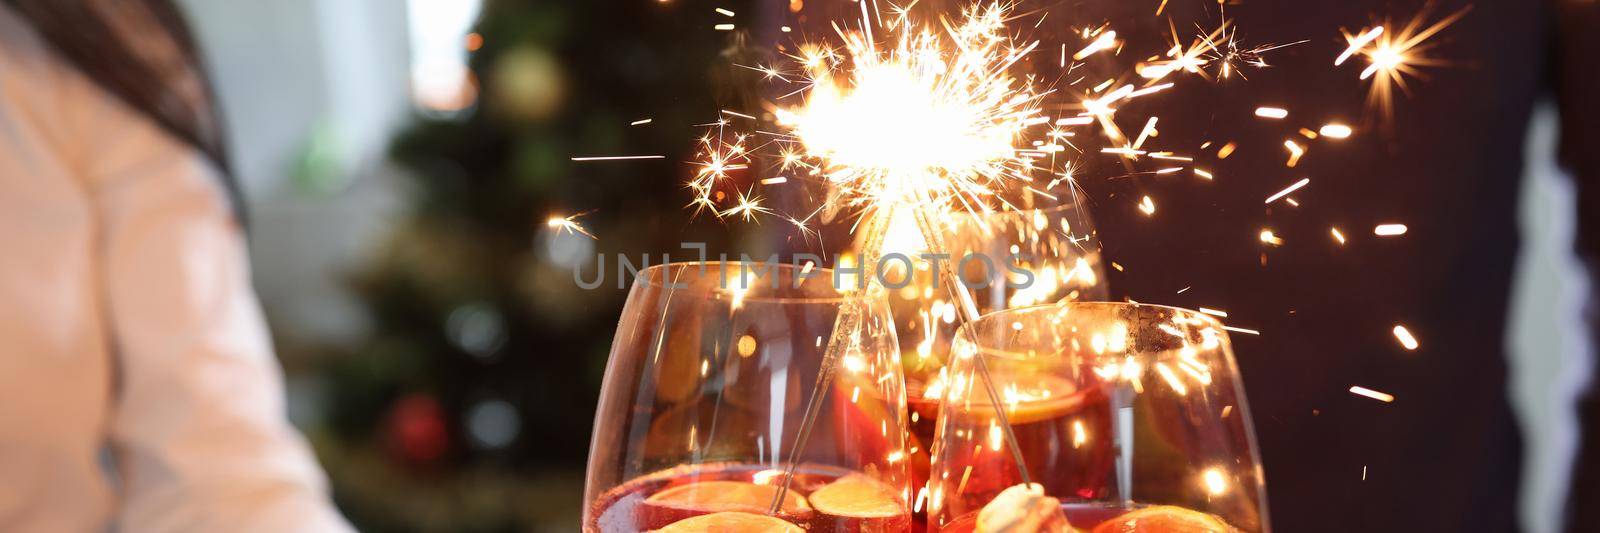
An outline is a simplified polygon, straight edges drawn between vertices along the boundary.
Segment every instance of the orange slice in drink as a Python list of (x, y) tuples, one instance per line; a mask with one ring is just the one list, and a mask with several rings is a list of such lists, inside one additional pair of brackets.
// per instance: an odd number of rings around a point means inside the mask
[(1216, 516), (1176, 506), (1152, 506), (1130, 512), (1102, 523), (1094, 529), (1092, 533), (1233, 533), (1239, 531)]
[(857, 474), (844, 477), (813, 491), (808, 500), (818, 515), (817, 520), (823, 523), (825, 530), (846, 531), (900, 531), (909, 529), (910, 516), (896, 491), (886, 484), (869, 477)]
[[(1008, 422), (1015, 425), (1052, 419), (1077, 410), (1103, 393), (1098, 389), (1093, 388), (1079, 389), (1077, 385), (1067, 379), (1047, 374), (1041, 374), (1024, 378), (998, 373), (993, 375), (995, 383), (1000, 384), (999, 398), (1005, 403)], [(992, 418), (994, 411), (993, 400), (986, 385), (980, 380), (974, 380), (973, 390), (966, 391), (964, 412), (971, 417)]]
[(803, 529), (791, 523), (775, 517), (743, 512), (718, 512), (688, 518), (672, 523), (655, 531), (659, 533), (804, 533)]
[[(674, 486), (653, 494), (642, 503), (639, 515), (642, 529), (657, 529), (692, 517), (724, 512), (765, 513), (779, 490), (778, 486), (723, 480), (690, 483)], [(778, 513), (778, 517), (798, 522), (809, 520), (813, 513), (805, 497), (792, 490), (787, 492)]]

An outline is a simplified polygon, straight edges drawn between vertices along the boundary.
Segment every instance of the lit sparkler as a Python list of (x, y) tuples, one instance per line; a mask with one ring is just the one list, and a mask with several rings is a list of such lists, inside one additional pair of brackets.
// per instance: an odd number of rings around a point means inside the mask
[[(940, 221), (956, 210), (977, 216), (1008, 208), (1023, 193), (1053, 197), (1061, 183), (1074, 192), (1076, 164), (1065, 156), (1067, 150), (1113, 158), (1132, 174), (1172, 175), (1186, 168), (1202, 180), (1214, 180), (1213, 172), (1190, 166), (1196, 158), (1167, 151), (1159, 143), (1158, 117), (1138, 117), (1144, 126), (1130, 137), (1118, 126), (1117, 113), (1128, 101), (1172, 89), (1175, 81), (1190, 74), (1205, 80), (1225, 80), (1247, 68), (1267, 68), (1262, 54), (1287, 45), (1251, 47), (1239, 44), (1237, 27), (1226, 20), (1184, 44), (1175, 30), (1166, 53), (1149, 56), (1129, 74), (1061, 79), (1062, 87), (1036, 86), (1035, 78), (1019, 78), (1009, 73), (1018, 62), (1047, 56), (1054, 63), (1056, 46), (1018, 39), (1008, 27), (1011, 3), (976, 6), (939, 25), (913, 23), (912, 3), (869, 18), (865, 0), (858, 29), (835, 26), (840, 41), (832, 45), (808, 44), (785, 50), (796, 66), (744, 66), (770, 83), (790, 84), (794, 90), (762, 110), (723, 110), (701, 142), (690, 187), (696, 211), (747, 221), (775, 215), (811, 236), (810, 222), (821, 213), (824, 222), (842, 208), (861, 217), (855, 232), (863, 238), (858, 265), (874, 264), (894, 213), (911, 213), (929, 251), (942, 251)], [(1392, 116), (1395, 87), (1409, 94), (1408, 81), (1445, 62), (1428, 55), (1436, 35), (1465, 15), (1465, 8), (1425, 27), (1426, 8), (1402, 28), (1387, 24), (1344, 35), (1348, 47), (1333, 61), (1336, 67), (1358, 56), (1367, 60), (1358, 77), (1369, 84), (1368, 105)], [(839, 356), (848, 343), (832, 338), (786, 469), (759, 472), (758, 484), (784, 480), (772, 504), (782, 502), (835, 362), (849, 369), (854, 359)], [(1059, 43), (1059, 65), (1070, 75), (1088, 57), (1119, 56), (1127, 43), (1107, 24), (1075, 34), (1081, 42)], [(799, 182), (821, 182), (829, 192), (823, 206), (805, 215), (780, 213), (765, 205), (762, 190)], [(994, 397), (996, 422), (989, 427), (989, 447), (999, 450), (1005, 438), (1018, 450), (999, 399)], [(1315, 131), (1299, 128), (1304, 138), (1347, 139), (1353, 132), (1350, 126), (1329, 122)], [(955, 284), (945, 321), (961, 311), (969, 321), (976, 313), (969, 296)], [(596, 237), (576, 221), (582, 214), (548, 218), (549, 230)], [(1310, 184), (1306, 177), (1266, 198), (1264, 204), (1299, 205), (1291, 195)], [(573, 163), (665, 159), (660, 155), (572, 156)], [(771, 161), (783, 176), (741, 181), (748, 168)], [(1159, 363), (1153, 370), (1180, 395), (1186, 390), (1174, 368)], [(1313, 145), (1286, 139), (1287, 166), (1294, 167)], [(1203, 484), (1213, 496), (1229, 488), (1219, 470), (1204, 471)], [(847, 307), (840, 313), (835, 335), (852, 332), (860, 311)], [(1395, 325), (1392, 333), (1405, 350), (1418, 350), (1419, 342), (1405, 326)], [(1218, 138), (1213, 164), (1229, 158), (1241, 145)], [(1395, 396), (1354, 385), (1348, 392), (1388, 404)], [(1097, 128), (1106, 145), (1085, 146), (1077, 128)], [(1379, 238), (1404, 235), (1406, 225), (1385, 223), (1373, 229)], [(1260, 107), (1256, 116), (1281, 122), (1290, 114), (1283, 107)], [(1270, 247), (1285, 244), (1271, 229), (1260, 229), (1259, 240)], [(1046, 102), (1047, 97), (1070, 86), (1076, 102)], [(1155, 200), (1143, 195), (1136, 207), (1147, 216), (1155, 215)], [(1087, 440), (1082, 424), (1074, 420), (1074, 448)], [(1137, 368), (1122, 369), (1135, 389), (1142, 390)], [(920, 489), (913, 508), (940, 498)], [(1137, 164), (1161, 160), (1160, 169), (1140, 173)], [(1339, 228), (1328, 232), (1340, 247), (1348, 241)], [(1258, 330), (1223, 326), (1225, 331), (1258, 336)], [(1094, 276), (1087, 265), (1067, 276)], [(774, 132), (745, 127), (775, 122)], [(735, 23), (719, 23), (714, 30), (737, 31)], [(1282, 154), (1255, 146), (1247, 154)], [(1228, 313), (1201, 307), (1201, 312), (1225, 318)], [(898, 450), (889, 457), (891, 464), (906, 458)], [(716, 13), (732, 19), (734, 12), (718, 8)], [(629, 126), (652, 124), (646, 117)], [(932, 343), (917, 348), (925, 356)], [(1016, 458), (1025, 479), (1028, 469)]]
[(803, 106), (776, 109), (779, 124), (788, 127), (793, 140), (780, 141), (801, 155), (810, 168), (829, 182), (835, 198), (851, 206), (870, 210), (906, 206), (960, 205), (980, 212), (991, 208), (993, 198), (1005, 188), (1030, 181), (1031, 160), (1018, 154), (1030, 146), (1024, 142), (1027, 131), (1050, 121), (1039, 109), (1041, 95), (1006, 71), (1035, 48), (1038, 42), (1018, 43), (1005, 37), (1006, 9), (1001, 5), (969, 8), (960, 24), (947, 27), (945, 33), (915, 28), (904, 11), (895, 25), (901, 35), (883, 50), (864, 32), (841, 32), (844, 53), (809, 53), (796, 58), (806, 65), (809, 85)]
[[(842, 205), (863, 214), (861, 264), (876, 264), (892, 214), (904, 210), (913, 216), (929, 250), (946, 251), (937, 218), (955, 208), (978, 214), (1009, 207), (1005, 194), (1029, 187), (1038, 157), (1051, 152), (1028, 139), (1030, 130), (1048, 130), (1053, 120), (1039, 109), (1043, 93), (1008, 71), (1038, 47), (1038, 41), (1020, 42), (1010, 38), (1006, 27), (1009, 5), (993, 4), (967, 8), (957, 22), (943, 21), (943, 32), (915, 24), (908, 9), (899, 10), (886, 26), (888, 42), (875, 41), (872, 22), (864, 13), (860, 31), (838, 30), (843, 47), (803, 46), (794, 58), (805, 71), (796, 78), (807, 80), (800, 106), (775, 106), (774, 115), (786, 132), (772, 136), (783, 154), (783, 164), (823, 179), (829, 188), (829, 204)], [(859, 314), (848, 308), (841, 312), (788, 463), (791, 469), (806, 440), (828, 380)], [(710, 204), (714, 183), (726, 175), (729, 152), (736, 147), (743, 153), (745, 138), (725, 150), (709, 144), (711, 156), (690, 188), (702, 194), (700, 202)], [(966, 320), (977, 316), (972, 297), (956, 284), (950, 284)], [(1080, 53), (1085, 55), (1114, 46), (1116, 35), (1108, 30)], [(1019, 453), (1002, 409), (997, 408), (997, 426), (1015, 453)], [(740, 196), (745, 216), (753, 213), (752, 198)], [(786, 482), (773, 503), (781, 501)]]
[[(711, 124), (716, 134), (702, 138), (699, 170), (689, 186), (697, 195), (691, 205), (724, 217), (730, 214), (751, 215), (754, 206), (719, 207), (734, 200), (735, 193), (717, 184), (752, 162), (750, 153), (774, 148), (787, 179), (819, 180), (827, 186), (829, 212), (847, 208), (862, 216), (884, 216), (898, 206), (939, 214), (961, 209), (976, 215), (1013, 208), (1009, 202), (1024, 191), (1054, 198), (1056, 185), (1074, 187), (1071, 161), (1056, 154), (1077, 147), (1068, 128), (1097, 125), (1111, 143), (1100, 152), (1132, 161), (1145, 157), (1189, 162), (1194, 158), (1142, 148), (1157, 132), (1153, 116), (1130, 142), (1113, 118), (1122, 103), (1174, 87), (1163, 79), (1176, 72), (1190, 72), (1212, 80), (1203, 68), (1215, 68), (1218, 79), (1243, 66), (1266, 67), (1260, 54), (1289, 44), (1243, 49), (1229, 20), (1184, 46), (1173, 31), (1173, 43), (1165, 58), (1140, 64), (1135, 70), (1148, 81), (1143, 87), (1108, 79), (1094, 86), (1079, 102), (1083, 111), (1075, 116), (1053, 115), (1044, 99), (1057, 90), (1011, 75), (1010, 68), (1042, 49), (1039, 42), (1015, 38), (1007, 26), (1011, 3), (986, 3), (966, 8), (955, 20), (941, 19), (941, 26), (921, 25), (912, 17), (914, 3), (872, 17), (864, 10), (858, 30), (835, 25), (838, 43), (804, 43), (785, 52), (792, 66), (745, 66), (765, 79), (800, 86), (768, 107), (780, 131), (734, 136), (726, 133), (728, 119)], [(1073, 62), (1098, 53), (1119, 53), (1123, 44), (1114, 29), (1104, 26), (1084, 29)], [(1049, 183), (1035, 183), (1036, 172), (1053, 176)], [(753, 119), (752, 115), (724, 110), (723, 115)], [(1062, 44), (1062, 67), (1068, 67), (1068, 49)], [(1171, 167), (1154, 171), (1158, 174), (1175, 172)], [(1225, 159), (1232, 142), (1218, 156)]]
[[(753, 220), (766, 215), (780, 216), (807, 234), (814, 216), (826, 223), (841, 210), (858, 216), (859, 265), (875, 265), (896, 212), (913, 218), (929, 252), (945, 252), (942, 229), (953, 212), (977, 217), (1010, 209), (1020, 197), (1075, 192), (1075, 164), (1064, 153), (1099, 154), (1117, 159), (1131, 174), (1168, 175), (1187, 169), (1204, 180), (1215, 179), (1210, 171), (1189, 166), (1196, 158), (1156, 147), (1158, 116), (1140, 117), (1141, 129), (1124, 133), (1115, 115), (1129, 101), (1171, 89), (1183, 73), (1209, 80), (1227, 79), (1244, 67), (1265, 68), (1264, 52), (1295, 44), (1249, 47), (1239, 44), (1237, 29), (1228, 20), (1184, 43), (1173, 30), (1170, 48), (1139, 63), (1131, 75), (1062, 77), (1059, 88), (1011, 72), (1018, 63), (1044, 57), (1056, 63), (1057, 47), (1019, 38), (1009, 27), (1012, 3), (984, 3), (967, 8), (955, 17), (927, 25), (911, 16), (916, 2), (871, 14), (877, 5), (859, 2), (862, 12), (858, 26), (834, 24), (837, 41), (785, 47), (783, 64), (743, 66), (789, 91), (762, 110), (723, 110), (701, 142), (689, 187), (696, 197), (689, 205), (722, 218)], [(1391, 114), (1394, 87), (1407, 91), (1406, 79), (1420, 76), (1420, 68), (1443, 64), (1427, 56), (1430, 38), (1463, 16), (1465, 9), (1423, 28), (1426, 11), (1397, 31), (1382, 25), (1344, 36), (1349, 46), (1334, 65), (1359, 55), (1369, 61), (1360, 78), (1370, 80), (1369, 104)], [(1070, 75), (1089, 56), (1119, 56), (1127, 43), (1107, 24), (1075, 32), (1079, 42), (1059, 43), (1059, 65)], [(823, 184), (828, 194), (817, 210), (800, 217), (765, 207), (759, 187), (786, 186), (799, 182)], [(848, 340), (831, 338), (788, 467), (806, 440), (824, 387)], [(1348, 139), (1351, 127), (1330, 122), (1317, 130), (1299, 128), (1305, 139)], [(951, 284), (950, 306), (970, 321), (977, 309), (959, 284)], [(1306, 177), (1268, 197), (1264, 203), (1300, 204), (1288, 196), (1310, 184)], [(1292, 168), (1312, 146), (1290, 139), (1283, 141)], [(782, 177), (744, 179), (743, 172), (758, 164), (775, 166)], [(1094, 147), (1080, 146), (1079, 128), (1096, 128), (1107, 143)], [(835, 336), (852, 331), (858, 312), (847, 307), (840, 313)], [(1240, 147), (1230, 140), (1216, 144), (1215, 157), (1220, 163)], [(1261, 107), (1256, 115), (1282, 121), (1290, 113), (1283, 107)], [(1144, 195), (1136, 206), (1147, 216), (1155, 214), (1155, 200)], [(1276, 247), (1285, 241), (1270, 230), (1261, 230), (1260, 241)], [(1045, 101), (1070, 86), (1076, 102)], [(1145, 172), (1135, 167), (1145, 161), (1179, 161)], [(997, 396), (998, 430), (1012, 438)], [(1231, 332), (1260, 335), (1255, 329), (1224, 327)], [(1346, 237), (1334, 227), (1329, 231), (1341, 246)], [(573, 158), (577, 161), (627, 158)]]

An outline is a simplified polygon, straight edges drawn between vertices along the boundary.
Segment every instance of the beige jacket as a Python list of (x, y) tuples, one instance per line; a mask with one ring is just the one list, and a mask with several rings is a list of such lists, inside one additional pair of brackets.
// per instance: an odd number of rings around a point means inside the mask
[(55, 57), (16, 15), (0, 6), (0, 305), (0, 532), (68, 532), (117, 530), (123, 532), (322, 532), (350, 530), (327, 499), (323, 475), (300, 435), (286, 421), (280, 371), (249, 279), (245, 247), (212, 167), (198, 152), (178, 142)]

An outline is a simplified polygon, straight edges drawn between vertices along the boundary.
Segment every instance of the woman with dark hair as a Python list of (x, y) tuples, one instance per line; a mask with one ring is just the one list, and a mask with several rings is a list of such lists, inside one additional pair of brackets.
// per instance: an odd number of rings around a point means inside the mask
[(0, 260), (0, 478), (0, 531), (349, 531), (325, 494), (325, 479), (303, 439), (286, 421), (280, 372), (250, 282), (236, 194), (228, 175), (215, 106), (181, 18), (166, 0), (4, 0), (0, 2), (0, 248), (7, 250)]

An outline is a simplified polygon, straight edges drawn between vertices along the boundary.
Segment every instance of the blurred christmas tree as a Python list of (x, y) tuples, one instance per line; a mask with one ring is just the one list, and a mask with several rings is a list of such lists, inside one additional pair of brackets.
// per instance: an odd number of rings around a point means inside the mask
[[(601, 373), (625, 291), (616, 288), (615, 261), (601, 289), (584, 291), (573, 281), (573, 268), (593, 279), (596, 255), (681, 253), (678, 242), (709, 242), (714, 254), (729, 240), (729, 229), (713, 221), (693, 222), (682, 185), (690, 168), (696, 128), (738, 96), (748, 74), (736, 73), (727, 57), (738, 49), (739, 33), (710, 31), (714, 24), (729, 22), (711, 7), (740, 8), (736, 1), (701, 7), (669, 2), (573, 2), (565, 0), (491, 0), (485, 4), (475, 33), (465, 39), (477, 88), (475, 104), (454, 115), (424, 114), (393, 143), (392, 156), (412, 177), (414, 206), (375, 261), (355, 279), (375, 324), (372, 338), (356, 353), (340, 355), (331, 374), (330, 436), (317, 440), (342, 509), (365, 531), (515, 531), (576, 529), (583, 470)], [(593, 210), (578, 220), (599, 239), (554, 231), (547, 219)], [(664, 160), (592, 163), (570, 161), (582, 154), (659, 154)]]

